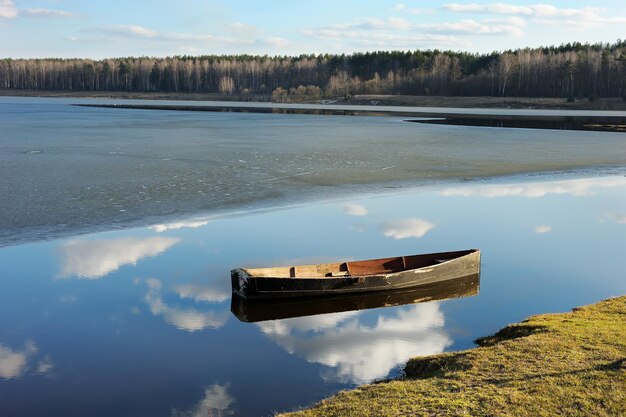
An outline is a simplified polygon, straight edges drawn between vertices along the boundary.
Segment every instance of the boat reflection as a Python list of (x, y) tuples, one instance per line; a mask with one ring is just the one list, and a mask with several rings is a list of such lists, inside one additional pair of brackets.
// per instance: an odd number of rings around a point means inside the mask
[(244, 322), (256, 322), (333, 313), (421, 303), (423, 302), (466, 297), (479, 294), (480, 274), (474, 274), (465, 277), (424, 285), (408, 290), (384, 291), (375, 293), (296, 299), (266, 300), (246, 300), (233, 294), (231, 301), (231, 312), (240, 320)]

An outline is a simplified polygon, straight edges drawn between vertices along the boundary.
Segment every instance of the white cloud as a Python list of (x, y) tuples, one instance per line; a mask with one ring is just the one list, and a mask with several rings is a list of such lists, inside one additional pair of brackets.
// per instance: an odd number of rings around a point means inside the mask
[(355, 22), (349, 23), (332, 24), (321, 28), (311, 29), (305, 29), (305, 33), (311, 33), (311, 31), (318, 29), (327, 29), (346, 32), (346, 31), (361, 30), (386, 30), (390, 29), (399, 30), (407, 30), (411, 29), (411, 24), (405, 19), (392, 17), (387, 19), (371, 18), (366, 18)]
[(410, 7), (403, 3), (398, 3), (393, 7), (393, 11), (415, 15), (424, 14), (429, 14), (435, 12), (431, 9), (417, 8), (414, 8)]
[(161, 293), (162, 283), (156, 279), (147, 279), (145, 281), (148, 286), (148, 292), (144, 299), (153, 315), (161, 315), (167, 323), (185, 331), (194, 332), (208, 328), (213, 329), (218, 329), (225, 325), (230, 316), (230, 311), (215, 311), (211, 310), (205, 311), (200, 311), (196, 309), (186, 309), (170, 306), (163, 301)]
[(379, 31), (374, 32), (366, 31), (349, 31), (334, 29), (312, 29), (301, 31), (304, 35), (315, 39), (328, 40), (339, 42), (346, 42), (355, 47), (368, 48), (380, 48), (391, 49), (414, 48), (417, 46), (425, 46), (435, 44), (442, 46), (447, 46), (458, 45), (459, 40), (455, 37), (441, 34), (399, 34), (391, 32)]
[(159, 224), (149, 227), (153, 230), (159, 233), (169, 230), (176, 230), (184, 228), (196, 228), (201, 227), (206, 225), (210, 222), (208, 221), (188, 221), (178, 222), (163, 224)]
[(411, 23), (405, 19), (391, 17), (386, 20), (374, 19), (368, 19), (362, 28), (367, 29), (386, 29), (407, 30), (411, 29)]
[[(215, 44), (223, 44), (245, 46), (285, 46), (290, 43), (285, 39), (277, 37), (267, 37), (253, 38), (244, 34), (240, 37), (235, 38), (210, 34), (203, 34), (172, 32), (163, 32), (137, 25), (117, 25), (115, 26), (101, 26), (84, 29), (82, 32), (87, 33), (91, 33), (104, 35), (104, 38), (98, 39), (88, 38), (76, 39), (91, 42), (109, 42), (113, 39), (120, 40), (125, 40), (132, 39), (171, 44), (176, 44), (180, 47), (193, 49), (196, 48), (188, 43), (194, 43), (204, 45), (208, 43)], [(178, 44), (188, 44), (181, 46)]]
[(605, 17), (606, 9), (597, 7), (569, 8), (560, 8), (549, 4), (518, 5), (503, 3), (480, 4), (476, 3), (461, 4), (457, 3), (443, 4), (444, 9), (451, 12), (470, 13), (485, 13), (509, 15), (513, 15), (525, 18), (532, 18), (538, 23), (569, 24), (573, 25), (573, 28), (587, 28), (604, 24), (617, 24), (626, 23), (626, 17), (613, 16)]
[(176, 410), (172, 410), (172, 417), (196, 417), (217, 416), (230, 415), (234, 414), (234, 410), (230, 409), (235, 404), (235, 400), (228, 392), (229, 385), (216, 383), (207, 388), (206, 387), (203, 399), (191, 410), (187, 412), (183, 412)]
[(439, 32), (449, 34), (460, 34), (483, 35), (498, 35), (505, 34), (517, 36), (523, 35), (523, 31), (518, 26), (520, 25), (500, 24), (495, 24), (483, 23), (470, 19), (457, 22), (429, 23), (416, 25), (416, 27), (422, 29), (434, 32)]
[(125, 265), (134, 265), (143, 258), (156, 256), (162, 253), (180, 241), (178, 238), (152, 237), (144, 238), (127, 237), (118, 239), (102, 240), (72, 240), (60, 246), (61, 260), (61, 267), (60, 276), (64, 278), (75, 277), (90, 279), (96, 279), (101, 278)]
[(626, 24), (626, 17), (615, 16), (611, 17), (604, 17), (597, 15), (591, 15), (585, 18), (581, 18), (575, 17), (570, 19), (554, 18), (536, 18), (536, 23), (544, 25), (566, 25), (571, 30), (585, 30), (603, 25), (607, 25), (618, 24), (616, 25)]
[(571, 8), (559, 8), (551, 5), (543, 4), (538, 4), (525, 6), (521, 6), (504, 3), (492, 3), (488, 4), (468, 3), (464, 4), (454, 3), (444, 4), (443, 8), (448, 11), (454, 12), (475, 13), (512, 14), (517, 15), (539, 17), (583, 17), (602, 12), (605, 9), (592, 7), (587, 7), (579, 9)]
[(414, 356), (442, 353), (446, 347), (451, 345), (452, 341), (443, 328), (445, 320), (437, 302), (398, 308), (392, 317), (379, 316), (375, 324), (369, 325), (361, 323), (359, 319), (363, 312), (338, 313), (311, 317), (288, 319), (258, 324), (264, 334), (287, 351), (308, 361), (318, 363), (332, 368), (330, 372), (323, 373), (326, 378), (343, 382), (362, 383), (387, 376), (391, 370)]
[(552, 227), (547, 225), (542, 225), (540, 226), (536, 226), (534, 230), (535, 230), (535, 233), (540, 234), (548, 233), (548, 232), (552, 231)]
[(619, 224), (626, 224), (626, 215), (622, 214), (612, 213), (614, 214), (609, 214), (604, 217), (607, 218)]
[(266, 45), (276, 47), (284, 47), (290, 45), (290, 41), (286, 39), (278, 37), (269, 37), (265, 38), (260, 38), (256, 40), (256, 43), (262, 45)]
[(353, 216), (365, 216), (368, 214), (368, 210), (363, 206), (358, 204), (351, 203), (347, 203), (340, 206), (341, 211), (348, 215)]
[(354, 231), (359, 233), (363, 233), (366, 231), (366, 227), (364, 225), (358, 224), (356, 225), (350, 225), (349, 228)]
[(13, 18), (17, 17), (18, 13), (18, 10), (12, 0), (0, 0), (0, 17), (3, 18)]
[(594, 194), (594, 188), (605, 188), (622, 186), (626, 186), (626, 178), (620, 177), (612, 177), (608, 178), (568, 180), (536, 183), (512, 184), (499, 184), (480, 186), (471, 186), (445, 189), (437, 194), (447, 196), (479, 196), (489, 198), (512, 196), (518, 196), (532, 198), (537, 198), (552, 194), (566, 194), (576, 196), (590, 196)]
[(459, 46), (462, 41), (455, 37), (446, 35), (436, 35), (432, 34), (420, 35), (411, 35), (403, 36), (387, 33), (383, 34), (377, 34), (373, 36), (370, 34), (362, 34), (350, 40), (350, 44), (356, 47), (363, 49), (382, 48), (386, 50), (395, 49), (413, 49), (417, 47), (432, 47), (432, 45), (437, 45), (440, 47), (446, 47)]
[(416, 238), (421, 238), (428, 232), (435, 227), (435, 225), (425, 220), (416, 218), (410, 218), (408, 219), (394, 220), (381, 223), (380, 227), (386, 237), (391, 237), (395, 239)]
[(502, 17), (486, 19), (482, 19), (481, 22), (485, 23), (496, 24), (506, 25), (518, 27), (523, 27), (527, 25), (527, 20), (521, 17), (517, 16), (510, 16), (506, 17)]
[(224, 37), (222, 38), (209, 34), (200, 34), (178, 33), (157, 33), (153, 36), (159, 40), (166, 41), (184, 41), (182, 42), (190, 41), (211, 42), (215, 42), (220, 41), (228, 43), (232, 43), (237, 42), (233, 39)]
[(56, 18), (67, 18), (80, 16), (79, 14), (60, 10), (56, 10), (41, 8), (18, 9), (13, 0), (0, 0), (0, 18), (6, 18), (10, 19), (20, 17), (33, 17)]
[(33, 17), (61, 18), (69, 18), (78, 17), (80, 14), (65, 11), (61, 10), (56, 10), (40, 8), (31, 8), (29, 9), (20, 10), (19, 13), (20, 16)]
[[(458, 48), (467, 40), (467, 35), (482, 36), (496, 36), (505, 35), (520, 36), (524, 34), (520, 28), (525, 24), (519, 18), (513, 19), (495, 19), (480, 21), (468, 19), (456, 22), (443, 22), (415, 23), (403, 18), (387, 18), (387, 19), (375, 18), (362, 19), (348, 23), (343, 23), (303, 29), (301, 33), (306, 37), (313, 39), (332, 41), (337, 45), (347, 44), (360, 49), (383, 48), (387, 50), (392, 49), (401, 49), (421, 47), (431, 47), (436, 44), (440, 47), (453, 47)], [(406, 10), (402, 4), (396, 10)]]
[[(83, 32), (88, 33), (98, 33), (106, 36), (100, 41), (109, 41), (112, 39), (132, 39), (149, 40), (157, 42), (173, 42), (177, 43), (184, 42), (215, 42), (234, 43), (233, 39), (223, 37), (219, 37), (209, 34), (194, 34), (173, 32), (165, 33), (152, 29), (137, 25), (117, 25), (115, 26), (103, 26), (84, 29)], [(94, 39), (87, 39), (91, 41)]]
[(406, 4), (402, 3), (397, 3), (393, 8), (394, 11), (405, 11), (410, 9)]
[(234, 22), (229, 25), (232, 30), (236, 32), (249, 33), (258, 33), (261, 31), (260, 30), (257, 26), (240, 22)]
[(115, 26), (96, 27), (94, 28), (84, 29), (85, 32), (96, 32), (104, 34), (113, 36), (130, 37), (151, 38), (155, 38), (159, 36), (159, 32), (155, 30), (136, 25), (117, 25)]

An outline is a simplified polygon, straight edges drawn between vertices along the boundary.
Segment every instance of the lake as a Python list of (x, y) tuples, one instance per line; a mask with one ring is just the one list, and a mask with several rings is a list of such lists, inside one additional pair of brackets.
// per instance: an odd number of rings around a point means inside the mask
[[(626, 144), (623, 133), (515, 129), (415, 124), (396, 116), (334, 116), (133, 110), (74, 107), (72, 103), (116, 103), (120, 100), (50, 99), (0, 97), (0, 246), (111, 228), (145, 224), (147, 217), (157, 221), (202, 212), (231, 212), (298, 203), (361, 193), (382, 192), (394, 188), (469, 178), (618, 166), (626, 166)], [(475, 109), (474, 112), (504, 114), (506, 110)], [(540, 115), (577, 113), (562, 111), (536, 111)], [(583, 112), (587, 114), (626, 114), (622, 112)], [(514, 110), (507, 113), (527, 114), (530, 110)]]
[[(521, 178), (411, 189), (399, 193), (361, 197), (232, 216), (185, 219), (138, 228), (9, 247), (0, 250), (0, 414), (18, 416), (138, 416), (211, 415), (264, 415), (308, 405), (341, 389), (396, 374), (400, 366), (411, 357), (469, 348), (473, 340), (532, 314), (561, 311), (626, 292), (623, 272), (626, 268), (626, 179), (623, 174), (606, 176)], [(432, 302), (249, 323), (239, 321), (230, 311), (230, 269), (238, 266), (283, 265), (386, 256), (477, 247), (483, 255), (479, 295)]]
[[(60, 101), (3, 99), (1, 163), (3, 247), (0, 251), (0, 415), (23, 416), (262, 416), (306, 406), (345, 388), (396, 375), (410, 357), (471, 348), (474, 340), (533, 314), (557, 312), (626, 293), (626, 256), (626, 177), (623, 136), (616, 133), (539, 131), (408, 124), (395, 117), (220, 114), (200, 114), (72, 108)], [(240, 266), (261, 267), (393, 256), (470, 248), (482, 249), (481, 282), (444, 287), (415, 296), (424, 302), (320, 314), (247, 323), (231, 313), (230, 270)], [(554, 168), (568, 172), (532, 174)]]

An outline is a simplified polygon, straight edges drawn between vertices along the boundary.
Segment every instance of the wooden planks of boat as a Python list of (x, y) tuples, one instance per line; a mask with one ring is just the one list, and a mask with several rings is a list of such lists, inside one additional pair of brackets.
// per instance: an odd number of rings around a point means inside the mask
[(245, 299), (235, 295), (231, 300), (231, 312), (242, 322), (255, 322), (351, 311), (380, 308), (473, 296), (479, 294), (480, 274), (474, 274), (469, 276), (421, 285), (407, 289), (394, 290), (333, 295), (321, 297), (287, 298), (280, 299), (278, 303), (275, 299)]
[(480, 273), (480, 252), (477, 248), (459, 251), (434, 253), (417, 255), (313, 265), (261, 268), (239, 268), (231, 271), (232, 292), (236, 295), (248, 299), (321, 296), (404, 289), (431, 283), (453, 279)]

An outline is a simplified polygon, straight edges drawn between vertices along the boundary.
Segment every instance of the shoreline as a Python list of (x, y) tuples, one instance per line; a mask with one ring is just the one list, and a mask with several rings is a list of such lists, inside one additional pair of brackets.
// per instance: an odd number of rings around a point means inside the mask
[[(626, 110), (626, 101), (619, 97), (609, 98), (599, 98), (593, 101), (585, 99), (578, 99), (572, 103), (563, 98), (527, 97), (454, 96), (369, 95), (355, 95), (348, 98), (342, 97), (323, 99), (307, 99), (284, 102), (278, 102), (274, 104), (325, 104), (348, 105), (385, 106), (416, 107), (444, 107), (485, 109), (494, 108), (498, 109), (583, 110), (613, 110), (622, 111)], [(206, 101), (251, 102), (272, 103), (270, 94), (228, 94), (206, 93), (169, 93), (147, 92), (99, 91), (9, 90), (0, 89), (0, 96), (13, 97), (83, 98), (131, 100), (161, 100)]]
[(535, 315), (518, 323), (506, 326), (491, 336), (476, 339), (477, 347), (467, 350), (410, 359), (404, 369), (404, 375), (400, 378), (380, 381), (341, 392), (305, 409), (277, 415), (298, 417), (349, 415), (353, 416), (404, 415), (500, 415), (504, 409), (507, 415), (549, 416), (556, 415), (594, 415), (601, 416), (620, 415), (626, 411), (626, 328), (623, 324), (623, 317), (626, 313), (626, 295), (575, 308), (571, 312)]
[(608, 112), (595, 111), (601, 114), (590, 114), (594, 111), (577, 110), (582, 114), (572, 115), (572, 110), (565, 114), (552, 110), (550, 114), (545, 114), (546, 110), (541, 110), (543, 114), (529, 114), (537, 110), (529, 110), (515, 114), (514, 110), (508, 109), (501, 111), (491, 109), (493, 114), (471, 111), (477, 109), (469, 109), (464, 112), (459, 108), (423, 108), (392, 106), (339, 105), (300, 104), (270, 103), (216, 102), (212, 105), (184, 104), (139, 104), (135, 102), (128, 104), (119, 102), (114, 104), (102, 103), (81, 103), (72, 105), (78, 107), (127, 110), (238, 113), (284, 114), (299, 115), (403, 117), (407, 118), (404, 122), (431, 124), (453, 125), (477, 127), (522, 128), (565, 130), (601, 131), (610, 132), (626, 132), (626, 115), (614, 111)]
[(339, 203), (365, 198), (382, 198), (403, 193), (414, 193), (470, 184), (493, 185), (527, 183), (537, 183), (553, 181), (572, 181), (593, 178), (626, 176), (626, 165), (611, 167), (591, 167), (567, 170), (539, 171), (502, 175), (436, 179), (429, 181), (422, 181), (409, 180), (370, 184), (363, 184), (359, 187), (352, 184), (344, 184), (342, 188), (355, 188), (347, 193), (338, 190), (335, 194), (322, 196), (311, 193), (295, 202), (280, 198), (276, 199), (258, 200), (250, 205), (235, 206), (185, 213), (157, 215), (149, 215), (124, 223), (111, 222), (60, 232), (45, 233), (34, 236), (27, 235), (17, 239), (3, 241), (0, 236), (0, 249), (51, 241), (76, 238), (88, 235), (117, 231), (148, 228), (152, 226), (182, 222), (198, 222), (237, 217), (269, 212), (288, 210), (309, 205)]

